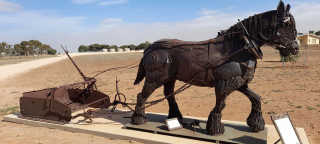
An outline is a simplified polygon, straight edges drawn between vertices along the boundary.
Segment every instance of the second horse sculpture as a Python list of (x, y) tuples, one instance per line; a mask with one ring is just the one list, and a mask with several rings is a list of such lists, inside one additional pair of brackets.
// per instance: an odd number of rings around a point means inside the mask
[[(290, 5), (286, 5), (281, 1), (276, 9), (252, 16), (234, 25), (227, 30), (220, 33), (215, 39), (199, 42), (187, 42), (174, 39), (168, 39), (160, 40), (152, 44), (149, 48), (145, 50), (144, 55), (140, 63), (135, 84), (137, 84), (145, 78), (145, 82), (142, 91), (137, 97), (137, 104), (131, 120), (132, 124), (142, 124), (146, 122), (145, 111), (145, 102), (154, 90), (164, 85), (164, 94), (168, 97), (169, 109), (168, 118), (177, 117), (181, 122), (183, 118), (175, 99), (174, 95), (170, 96), (174, 91), (175, 83), (178, 80), (194, 85), (208, 87), (215, 87), (216, 103), (208, 118), (206, 129), (209, 135), (218, 135), (224, 133), (224, 126), (221, 122), (221, 112), (225, 106), (225, 100), (228, 95), (234, 91), (239, 91), (248, 97), (252, 104), (251, 112), (247, 119), (247, 123), (254, 132), (260, 131), (264, 129), (265, 123), (262, 116), (260, 96), (248, 88), (248, 83), (253, 79), (257, 63), (257, 59), (262, 58), (262, 54), (260, 47), (265, 44), (272, 45), (284, 55), (297, 55), (299, 48), (295, 38), (297, 34), (294, 17), (289, 13)], [(249, 35), (245, 32), (244, 28), (248, 30)]]

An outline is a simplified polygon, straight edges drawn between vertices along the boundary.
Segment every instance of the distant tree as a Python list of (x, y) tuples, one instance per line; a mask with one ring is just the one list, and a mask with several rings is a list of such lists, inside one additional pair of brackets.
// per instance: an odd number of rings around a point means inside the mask
[(102, 51), (103, 48), (107, 46), (107, 45), (94, 44), (90, 44), (92, 45), (89, 45), (89, 51), (95, 52), (99, 51)]
[(78, 49), (78, 52), (85, 52), (89, 51), (89, 47), (84, 45), (80, 45)]
[(24, 55), (24, 50), (22, 49), (22, 45), (20, 44), (15, 44), (14, 47), (14, 51), (15, 51), (17, 55)]
[(43, 52), (42, 49), (43, 44), (39, 41), (37, 40), (32, 40), (28, 41), (28, 46), (29, 44), (31, 54), (33, 55), (37, 54), (38, 55), (42, 55)]
[(50, 47), (49, 47), (47, 51), (49, 55), (54, 55), (58, 52), (56, 50)]
[(115, 49), (119, 47), (116, 45), (112, 45), (109, 47)]
[(320, 30), (314, 33), (317, 35), (320, 36)]
[(136, 50), (137, 46), (133, 44), (131, 44), (127, 46), (131, 49), (129, 50)]
[[(50, 49), (52, 49), (50, 46), (51, 45), (43, 44), (40, 46), (40, 55), (47, 54), (49, 54)], [(52, 51), (53, 50), (51, 50), (51, 51)]]
[(1, 42), (0, 45), (0, 54), (4, 52), (7, 53), (9, 48), (10, 48), (10, 45), (5, 42)]
[(115, 49), (116, 52), (120, 50), (119, 49), (117, 45), (112, 45), (108, 48), (113, 49)]
[(125, 48), (129, 48), (129, 46), (127, 45), (121, 45), (120, 48), (124, 49)]
[(100, 46), (99, 44), (92, 44), (90, 45), (89, 46), (89, 51), (93, 51), (94, 52), (98, 51), (98, 50)]
[(315, 31), (314, 30), (310, 30), (309, 33), (310, 34), (314, 34)]
[(78, 49), (79, 52), (87, 52), (89, 51), (94, 52), (103, 51), (101, 50), (105, 49), (109, 50), (112, 46), (111, 46), (104, 44), (92, 44), (88, 46), (84, 45), (80, 45)]
[(18, 55), (25, 55), (23, 56), (36, 55), (51, 54), (56, 54), (56, 50), (50, 47), (50, 45), (44, 44), (42, 43), (38, 40), (31, 40), (29, 41), (23, 41), (19, 44), (15, 44), (13, 47), (13, 50), (9, 50), (11, 51), (11, 53)]
[(110, 46), (105, 44), (100, 46), (102, 47), (100, 48), (104, 49), (108, 49), (106, 50), (110, 49)]
[(151, 44), (151, 43), (147, 41), (142, 43), (137, 46), (133, 44), (127, 45), (123, 45), (119, 46), (115, 45), (99, 44), (92, 44), (87, 46), (85, 45), (80, 45), (78, 49), (79, 52), (85, 52), (90, 51), (94, 52), (101, 51), (104, 49), (107, 49), (109, 51), (110, 49), (114, 49), (115, 51), (119, 51), (119, 49), (123, 49), (128, 48), (131, 50), (143, 50), (148, 48)]
[(29, 56), (30, 54), (31, 49), (29, 45), (29, 42), (27, 41), (22, 41), (20, 44), (21, 48), (23, 52), (24, 57), (25, 56)]
[(138, 50), (144, 50), (148, 48), (151, 44), (151, 42), (150, 44), (147, 40), (146, 42), (140, 44), (135, 48)]

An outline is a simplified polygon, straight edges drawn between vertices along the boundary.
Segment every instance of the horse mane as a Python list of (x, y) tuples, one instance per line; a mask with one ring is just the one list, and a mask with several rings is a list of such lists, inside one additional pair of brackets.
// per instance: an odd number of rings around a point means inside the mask
[[(247, 29), (250, 35), (255, 35), (255, 37), (258, 33), (263, 32), (263, 30), (267, 27), (275, 27), (277, 24), (277, 10), (272, 10), (268, 11), (250, 16), (241, 21), (243, 24)], [(223, 34), (228, 35), (239, 32), (242, 32), (243, 30), (243, 29), (240, 24), (241, 23), (237, 23), (233, 25), (228, 29), (223, 31)], [(267, 19), (269, 20), (264, 20)]]

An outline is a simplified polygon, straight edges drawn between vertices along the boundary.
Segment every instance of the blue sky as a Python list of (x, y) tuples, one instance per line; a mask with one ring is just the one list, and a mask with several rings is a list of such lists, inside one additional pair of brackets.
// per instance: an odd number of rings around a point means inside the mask
[[(177, 38), (187, 40), (202, 40), (214, 37), (218, 31), (227, 28), (236, 22), (238, 18), (245, 18), (251, 15), (269, 10), (275, 9), (280, 1), (276, 0), (178, 0), (0, 0), (0, 41), (6, 41), (12, 44), (23, 40), (38, 39), (57, 48), (62, 44), (66, 45), (74, 50), (81, 44), (101, 43), (122, 45), (120, 44), (136, 44), (146, 41), (154, 41), (163, 38)], [(286, 0), (283, 2), (292, 4), (292, 12), (296, 18), (298, 25), (298, 31), (305, 32), (311, 29), (320, 30), (320, 0)]]
[[(217, 10), (222, 10), (232, 12), (255, 11), (262, 11), (272, 9), (278, 4), (279, 0), (271, 0), (265, 1), (262, 6), (259, 1), (245, 0), (202, 0), (198, 1), (192, 0), (50, 0), (11, 0), (17, 3), (24, 7), (25, 10), (50, 11), (59, 15), (74, 17), (79, 16), (84, 16), (88, 18), (87, 24), (94, 24), (108, 17), (114, 17), (121, 18), (129, 22), (147, 22), (178, 21), (192, 19), (197, 17), (200, 15), (200, 11), (204, 9)], [(103, 5), (103, 2), (116, 2), (113, 4)]]

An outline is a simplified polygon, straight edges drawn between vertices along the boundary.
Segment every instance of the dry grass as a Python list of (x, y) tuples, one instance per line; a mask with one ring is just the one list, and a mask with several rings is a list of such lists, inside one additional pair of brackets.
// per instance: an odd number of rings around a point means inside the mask
[(5, 115), (19, 112), (19, 106), (9, 106), (11, 107), (1, 108), (0, 109), (0, 115)]

